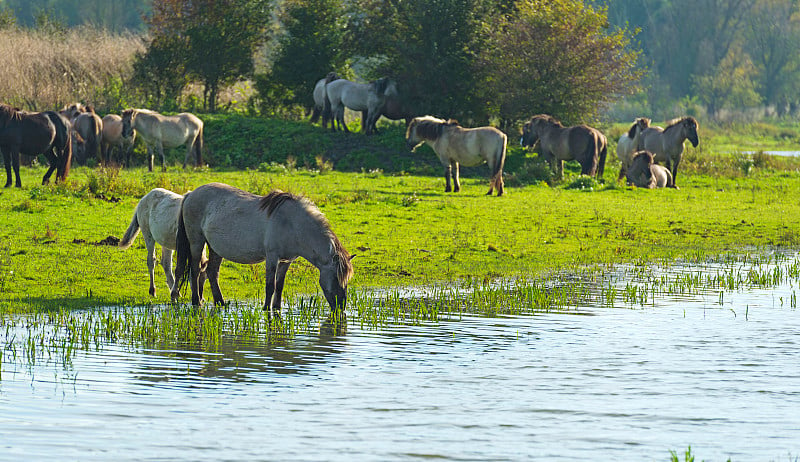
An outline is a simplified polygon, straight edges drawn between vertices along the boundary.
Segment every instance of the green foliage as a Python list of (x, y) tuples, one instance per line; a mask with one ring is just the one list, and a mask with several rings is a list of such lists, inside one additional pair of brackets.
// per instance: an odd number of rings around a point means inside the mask
[(203, 105), (208, 111), (215, 112), (219, 90), (239, 79), (250, 75), (254, 69), (253, 58), (256, 49), (264, 38), (265, 25), (269, 19), (270, 6), (268, 0), (205, 0), (190, 2), (182, 0), (155, 0), (153, 4), (153, 14), (147, 20), (153, 40), (151, 45), (154, 49), (153, 65), (144, 68), (160, 75), (172, 65), (173, 81), (190, 76), (204, 83)]
[(490, 41), (483, 49), (480, 57), (483, 70), (488, 79), (486, 84), (492, 97), (492, 115), (507, 121), (521, 121), (533, 114), (544, 113), (554, 115), (567, 124), (586, 122), (595, 117), (604, 106), (619, 95), (632, 93), (644, 70), (637, 66), (639, 53), (631, 49), (631, 36), (624, 29), (608, 31), (606, 9), (596, 9), (577, 0), (528, 0), (517, 2), (513, 12), (491, 21), (487, 26)]
[(189, 82), (187, 74), (184, 52), (187, 45), (186, 40), (178, 36), (172, 35), (157, 35), (150, 43), (145, 52), (137, 54), (133, 66), (133, 81), (144, 93), (149, 107), (154, 107), (163, 110), (176, 110), (180, 105), (179, 101), (182, 90)]
[(344, 14), (341, 1), (336, 0), (287, 0), (279, 16), (283, 29), (282, 34), (278, 40), (279, 49), (268, 74), (257, 78), (256, 87), (268, 107), (274, 106), (276, 100), (285, 105), (297, 104), (305, 108), (313, 107), (313, 90), (317, 81), (331, 71), (342, 71), (346, 63), (342, 48), (345, 27)]
[(482, 48), (481, 20), (487, 3), (482, 0), (412, 0), (400, 2), (387, 2), (380, 0), (357, 0), (352, 3), (351, 23), (348, 29), (352, 32), (347, 41), (352, 55), (373, 57), (367, 77), (390, 76), (398, 82), (398, 88), (403, 98), (416, 114), (430, 114), (467, 121), (486, 121), (488, 117), (480, 77), (475, 68), (474, 53)]

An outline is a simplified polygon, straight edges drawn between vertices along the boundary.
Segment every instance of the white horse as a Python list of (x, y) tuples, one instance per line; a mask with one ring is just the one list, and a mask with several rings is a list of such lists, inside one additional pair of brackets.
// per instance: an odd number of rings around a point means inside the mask
[(136, 135), (135, 131), (128, 137), (121, 136), (123, 127), (122, 118), (116, 114), (110, 114), (103, 117), (102, 122), (103, 132), (102, 130), (101, 145), (102, 156), (107, 163), (111, 158), (112, 151), (115, 147), (119, 153), (120, 163), (126, 166), (130, 166), (130, 158)]
[(697, 131), (698, 123), (694, 117), (689, 116), (671, 121), (665, 129), (656, 126), (652, 126), (639, 132), (635, 140), (636, 149), (648, 151), (652, 153), (656, 162), (663, 162), (671, 172), (672, 178), (671, 187), (678, 188), (676, 184), (678, 166), (681, 161), (684, 148), (684, 141), (688, 139), (695, 148), (699, 143)]
[(633, 155), (636, 151), (634, 143), (635, 136), (642, 130), (643, 130), (650, 126), (651, 119), (646, 118), (636, 118), (634, 122), (627, 132), (621, 135), (618, 141), (616, 153), (621, 165), (620, 174), (619, 172), (618, 180), (623, 178), (633, 159)]
[(502, 172), (506, 155), (507, 137), (503, 132), (493, 127), (463, 128), (456, 122), (452, 120), (448, 121), (429, 116), (413, 118), (407, 129), (406, 136), (407, 145), (412, 151), (425, 142), (431, 145), (445, 168), (446, 192), (451, 192), (451, 175), (454, 183), (453, 192), (460, 192), (459, 165), (472, 166), (487, 162), (491, 171), (490, 187), (487, 195), (491, 195), (496, 186), (498, 197), (504, 193), (504, 183), (502, 177)]
[(313, 125), (322, 115), (322, 127), (327, 129), (328, 122), (331, 121), (330, 107), (326, 109), (326, 85), (331, 82), (339, 79), (338, 75), (334, 72), (329, 72), (325, 78), (318, 80), (313, 91), (313, 95), (314, 105), (310, 121)]
[(334, 80), (325, 86), (327, 99), (326, 108), (330, 107), (330, 112), (333, 118), (332, 129), (336, 131), (336, 122), (340, 129), (349, 132), (344, 120), (344, 111), (345, 107), (355, 111), (366, 111), (366, 133), (370, 134), (374, 130), (376, 121), (382, 113), (385, 102), (386, 96), (397, 95), (396, 83), (385, 77), (366, 84), (355, 83), (344, 79)]
[(170, 291), (174, 289), (175, 281), (172, 270), (172, 256), (176, 246), (177, 223), (183, 196), (162, 188), (155, 188), (142, 198), (137, 205), (131, 222), (119, 244), (120, 249), (128, 249), (141, 230), (147, 250), (147, 263), (150, 279), (150, 287), (149, 292), (151, 296), (156, 296), (156, 288), (154, 280), (155, 254), (155, 244), (157, 243), (162, 246), (161, 265), (167, 278), (167, 285)]
[[(219, 269), (223, 258), (242, 264), (266, 263), (266, 280), (264, 309), (270, 317), (274, 314), (280, 315), (281, 296), (287, 271), (296, 257), (302, 257), (319, 269), (320, 275), (319, 281), (324, 295), (332, 310), (332, 319), (339, 320), (345, 316), (347, 282), (353, 274), (351, 258), (318, 208), (305, 198), (276, 190), (262, 197), (219, 182), (201, 186), (184, 197), (178, 222), (177, 241), (177, 281), (173, 289), (173, 300), (179, 297), (178, 290), (187, 277), (191, 280), (192, 303), (199, 306), (202, 298), (202, 285), (199, 274), (205, 264), (215, 304), (222, 305), (224, 301), (218, 282)], [(207, 242), (210, 257), (205, 261), (202, 251)]]
[(203, 129), (203, 122), (197, 117), (190, 113), (183, 113), (173, 116), (165, 116), (153, 111), (142, 109), (128, 109), (123, 112), (122, 117), (123, 128), (122, 135), (129, 138), (135, 129), (147, 145), (149, 160), (149, 170), (153, 171), (154, 148), (160, 154), (162, 162), (162, 170), (166, 170), (166, 163), (163, 149), (187, 145), (187, 150), (183, 165), (184, 169), (194, 152), (197, 167), (202, 165)]

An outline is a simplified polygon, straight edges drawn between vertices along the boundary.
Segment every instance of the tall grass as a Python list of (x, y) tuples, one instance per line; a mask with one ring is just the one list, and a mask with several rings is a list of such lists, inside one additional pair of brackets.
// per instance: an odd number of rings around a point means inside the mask
[(144, 37), (132, 34), (114, 34), (98, 28), (84, 26), (68, 30), (47, 32), (17, 28), (0, 29), (0, 54), (3, 58), (3, 64), (0, 68), (0, 102), (32, 110), (56, 109), (70, 102), (79, 101), (93, 105), (104, 111), (120, 109), (126, 104), (124, 82), (130, 74), (135, 54), (145, 48)]

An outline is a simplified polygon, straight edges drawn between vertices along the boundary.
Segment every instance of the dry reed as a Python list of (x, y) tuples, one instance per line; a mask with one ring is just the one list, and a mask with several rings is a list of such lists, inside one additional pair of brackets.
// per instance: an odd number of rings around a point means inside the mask
[(36, 111), (57, 109), (70, 102), (79, 101), (104, 109), (118, 109), (120, 87), (130, 74), (135, 54), (146, 49), (143, 36), (132, 34), (113, 34), (104, 30), (91, 27), (79, 27), (60, 33), (45, 33), (33, 30), (13, 28), (0, 29), (0, 54), (3, 58), (3, 64), (0, 68), (0, 102)]

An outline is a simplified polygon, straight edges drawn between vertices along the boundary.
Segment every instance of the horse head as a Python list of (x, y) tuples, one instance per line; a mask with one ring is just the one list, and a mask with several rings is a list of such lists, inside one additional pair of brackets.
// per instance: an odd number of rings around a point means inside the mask
[(533, 121), (530, 121), (523, 124), (522, 135), (520, 139), (520, 145), (524, 147), (533, 147), (539, 139), (538, 131), (534, 129)]
[(699, 126), (697, 120), (693, 117), (689, 116), (682, 119), (681, 123), (684, 136), (692, 143), (693, 147), (697, 147), (699, 144), (699, 140), (697, 130)]
[(134, 126), (137, 113), (135, 109), (126, 109), (122, 114), (122, 136), (125, 138), (129, 138), (133, 135), (134, 131), (133, 126)]
[(655, 187), (656, 180), (653, 175), (651, 167), (654, 161), (654, 155), (648, 151), (640, 151), (634, 154), (633, 159), (626, 175), (628, 181), (638, 187), (651, 189)]
[(412, 152), (423, 143), (426, 141), (435, 141), (441, 136), (445, 125), (449, 125), (447, 121), (428, 116), (414, 118), (408, 126), (406, 133), (406, 142), (407, 146)]
[(651, 120), (648, 118), (641, 117), (643, 118), (636, 118), (634, 122), (628, 131), (627, 136), (632, 140), (635, 138), (636, 134), (642, 131), (650, 126)]

